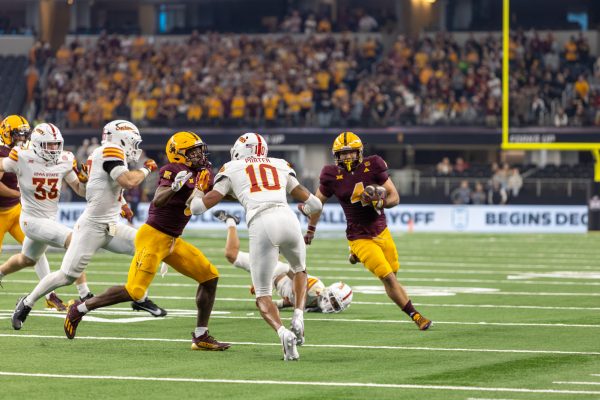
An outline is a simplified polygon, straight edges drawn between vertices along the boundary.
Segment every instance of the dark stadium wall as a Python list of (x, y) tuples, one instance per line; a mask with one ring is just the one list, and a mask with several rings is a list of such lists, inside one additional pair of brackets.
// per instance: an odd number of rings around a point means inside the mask
[(47, 41), (51, 46), (53, 50), (57, 50), (64, 42), (69, 28), (70, 14), (69, 7), (66, 1), (62, 2), (51, 0), (40, 0), (40, 37), (43, 41)]

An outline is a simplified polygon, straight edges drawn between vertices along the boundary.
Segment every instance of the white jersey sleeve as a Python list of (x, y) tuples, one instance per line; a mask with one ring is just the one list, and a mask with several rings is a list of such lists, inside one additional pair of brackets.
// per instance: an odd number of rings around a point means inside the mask
[(120, 199), (122, 194), (122, 188), (104, 168), (104, 163), (114, 161), (123, 163), (113, 169), (120, 168), (126, 171), (127, 167), (124, 151), (119, 147), (111, 143), (107, 143), (94, 150), (88, 159), (89, 174), (89, 178), (86, 189), (86, 196), (87, 204), (85, 213), (90, 220), (101, 223), (115, 223), (118, 221), (121, 207)]
[(285, 160), (276, 158), (254, 157), (248, 157), (241, 160), (236, 160), (226, 163), (220, 170), (214, 180), (218, 188), (218, 182), (228, 177), (231, 183), (230, 192), (239, 200), (246, 212), (246, 220), (248, 224), (257, 213), (274, 205), (287, 205), (286, 189), (289, 175), (295, 176), (295, 172)]
[(33, 217), (55, 219), (58, 209), (58, 204), (64, 178), (71, 171), (74, 158), (72, 153), (65, 151), (60, 155), (56, 163), (49, 163), (36, 155), (34, 151), (30, 149), (18, 149), (17, 174), (21, 195), (22, 211), (23, 215)]
[(2, 160), (2, 167), (3, 171), (17, 174), (18, 162), (18, 150), (16, 147), (12, 149), (11, 150), (8, 156), (8, 157), (0, 159)]

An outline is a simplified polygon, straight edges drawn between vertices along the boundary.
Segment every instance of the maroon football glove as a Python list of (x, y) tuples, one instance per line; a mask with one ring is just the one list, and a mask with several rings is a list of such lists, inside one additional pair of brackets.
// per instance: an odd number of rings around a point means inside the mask
[(304, 237), (305, 244), (310, 245), (314, 237), (316, 229), (316, 226), (312, 225), (309, 225), (307, 229), (307, 231)]

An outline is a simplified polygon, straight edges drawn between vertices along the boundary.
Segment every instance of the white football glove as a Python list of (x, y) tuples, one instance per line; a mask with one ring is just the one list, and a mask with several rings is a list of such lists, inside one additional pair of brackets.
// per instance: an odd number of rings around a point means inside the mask
[(172, 190), (172, 191), (177, 192), (181, 189), (192, 176), (193, 174), (192, 172), (180, 171), (175, 177), (173, 182), (171, 186)]

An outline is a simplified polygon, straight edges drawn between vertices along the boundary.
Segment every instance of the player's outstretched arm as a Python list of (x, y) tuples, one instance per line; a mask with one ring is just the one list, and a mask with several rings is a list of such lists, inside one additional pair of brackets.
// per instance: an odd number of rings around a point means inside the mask
[(65, 181), (68, 185), (77, 195), (81, 197), (85, 197), (86, 193), (86, 184), (79, 181), (75, 175), (75, 177), (74, 181), (73, 179), (69, 179), (68, 176), (65, 179)]
[(202, 197), (194, 197), (190, 204), (190, 209), (193, 215), (201, 215), (209, 209), (213, 207), (217, 204), (224, 198), (223, 194), (216, 190), (212, 190)]
[(388, 178), (382, 186), (386, 189), (386, 196), (384, 202), (384, 208), (391, 208), (399, 204), (400, 200), (400, 197), (398, 192), (390, 178)]
[[(320, 211), (314, 213), (309, 216), (309, 219), (307, 231), (304, 237), (305, 243), (310, 246), (314, 237), (316, 231), (316, 227), (321, 215), (322, 210), (318, 210)], [(316, 194), (315, 192), (315, 197), (319, 199), (323, 205), (328, 199), (318, 188)]]
[[(6, 186), (4, 183), (0, 182), (0, 197), (15, 198), (20, 198), (20, 191), (12, 189)], [(0, 179), (2, 178), (5, 172), (12, 172), (8, 170), (4, 165), (5, 161), (7, 164), (10, 163), (12, 164), (12, 160), (8, 158), (0, 158)]]
[(136, 170), (128, 170), (118, 175), (116, 179), (120, 186), (126, 189), (131, 189), (137, 186), (142, 183), (145, 178), (152, 172), (158, 168), (156, 162), (153, 160), (149, 159), (144, 162), (144, 167)]

